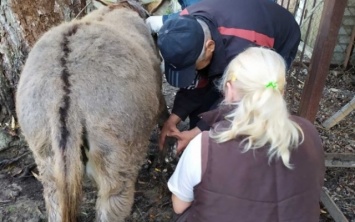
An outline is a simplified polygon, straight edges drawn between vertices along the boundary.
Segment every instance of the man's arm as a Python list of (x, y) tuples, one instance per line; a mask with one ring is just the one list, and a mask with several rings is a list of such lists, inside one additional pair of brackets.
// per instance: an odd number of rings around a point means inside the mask
[[(217, 87), (213, 82), (209, 82), (208, 85), (203, 88), (191, 89), (180, 89), (176, 95), (172, 112), (178, 116), (184, 121), (187, 117), (191, 115), (197, 116), (202, 113), (216, 108), (220, 102), (223, 97), (221, 93), (218, 91)], [(196, 126), (202, 131), (207, 130), (211, 127), (203, 121), (199, 121)]]
[(210, 87), (203, 87), (205, 88), (189, 89), (180, 89), (177, 93), (175, 97), (172, 113), (176, 114), (178, 116), (184, 121), (191, 113), (200, 108), (203, 104), (207, 93), (210, 89)]
[(191, 113), (200, 107), (203, 103), (203, 99), (208, 89), (206, 86), (205, 88), (193, 89), (180, 89), (177, 93), (175, 98), (173, 107), (172, 112), (170, 116), (166, 122), (165, 122), (160, 135), (159, 142), (159, 148), (162, 150), (165, 142), (166, 136), (171, 136), (175, 137), (179, 140), (178, 143), (177, 151), (181, 152), (191, 140), (195, 136), (197, 135), (200, 130), (195, 128), (194, 132), (189, 133), (189, 132), (182, 133), (177, 129), (176, 125), (182, 120), (184, 121)]
[(201, 131), (197, 128), (192, 131), (187, 131), (181, 132), (177, 129), (176, 125), (182, 120), (184, 121), (194, 110), (201, 106), (201, 98), (203, 97), (205, 89), (200, 90), (193, 89), (189, 90), (185, 89), (180, 89), (177, 93), (175, 98), (173, 107), (172, 112), (168, 119), (164, 124), (159, 139), (159, 147), (162, 151), (167, 136), (174, 137), (178, 139), (178, 143), (177, 152), (180, 153), (187, 145), (191, 140), (193, 138)]
[[(220, 102), (222, 97), (212, 82), (209, 82), (208, 85), (203, 88), (191, 89), (180, 89), (176, 95), (172, 112), (172, 115), (178, 116), (181, 120), (185, 120), (187, 117), (193, 113), (197, 116), (202, 113), (213, 109), (217, 107)], [(203, 131), (209, 130), (210, 126), (202, 119), (198, 121), (196, 126), (192, 126), (193, 128), (187, 131), (172, 133), (171, 136), (178, 138), (177, 152), (180, 153), (184, 150), (188, 143), (198, 134)], [(163, 137), (160, 138), (162, 141)]]
[(278, 50), (276, 50), (285, 60), (287, 68), (288, 69), (290, 68), (292, 63), (296, 56), (298, 49), (298, 48), (300, 41), (300, 33), (296, 30), (294, 35), (287, 40), (288, 42), (284, 45), (282, 49)]

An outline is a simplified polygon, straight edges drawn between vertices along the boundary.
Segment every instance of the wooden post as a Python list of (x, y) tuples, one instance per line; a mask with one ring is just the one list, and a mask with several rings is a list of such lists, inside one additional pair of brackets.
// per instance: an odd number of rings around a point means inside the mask
[(343, 68), (346, 69), (347, 69), (348, 65), (353, 49), (355, 37), (355, 27), (354, 25), (352, 32), (352, 33), (349, 44), (346, 51), (346, 56), (343, 64)]
[(324, 0), (324, 6), (320, 23), (319, 29), (312, 56), (308, 77), (305, 83), (300, 103), (299, 112), (298, 110), (299, 115), (306, 118), (312, 122), (314, 122), (318, 110), (319, 104), (325, 84), (326, 78), (328, 73), (331, 60), (336, 43), (338, 34), (341, 24), (347, 2), (347, 0)]

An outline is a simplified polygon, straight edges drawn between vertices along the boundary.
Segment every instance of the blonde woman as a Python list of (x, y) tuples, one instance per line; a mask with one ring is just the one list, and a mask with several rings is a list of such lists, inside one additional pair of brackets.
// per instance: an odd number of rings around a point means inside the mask
[(250, 47), (233, 59), (227, 67), (222, 79), (220, 87), (224, 95), (224, 101), (217, 110), (211, 111), (203, 114), (202, 118), (211, 124), (211, 130), (200, 134), (191, 141), (182, 155), (174, 173), (168, 183), (172, 196), (174, 211), (179, 214), (183, 213), (177, 221), (210, 222), (282, 222), (314, 222), (319, 221), (319, 199), (325, 171), (323, 147), (318, 133), (313, 124), (304, 118), (289, 115), (283, 95), (285, 88), (285, 73), (286, 69), (284, 60), (278, 53), (266, 48)]

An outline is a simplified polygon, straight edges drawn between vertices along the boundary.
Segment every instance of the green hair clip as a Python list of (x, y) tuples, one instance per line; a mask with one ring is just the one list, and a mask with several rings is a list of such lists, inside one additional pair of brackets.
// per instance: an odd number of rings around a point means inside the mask
[(233, 73), (230, 80), (233, 82), (236, 81), (236, 77)]
[(276, 89), (277, 87), (277, 82), (275, 81), (276, 82), (271, 81), (267, 84), (266, 85), (265, 87), (268, 88)]

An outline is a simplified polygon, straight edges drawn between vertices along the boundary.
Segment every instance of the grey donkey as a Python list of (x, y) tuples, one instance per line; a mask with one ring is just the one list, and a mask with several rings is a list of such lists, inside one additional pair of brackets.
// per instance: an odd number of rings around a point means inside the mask
[[(117, 4), (96, 10), (81, 19), (62, 24), (46, 32), (34, 46), (28, 57), (21, 75), (16, 96), (16, 106), (19, 124), (33, 154), (39, 170), (39, 177), (44, 189), (44, 196), (49, 222), (75, 222), (81, 198), (84, 169), (94, 179), (98, 188), (98, 197), (96, 205), (96, 221), (123, 221), (130, 213), (134, 198), (135, 182), (140, 168), (145, 158), (151, 132), (156, 125), (160, 113), (168, 111), (161, 91), (162, 83), (162, 75), (159, 67), (160, 63), (159, 55), (151, 35), (144, 22), (146, 15), (144, 10), (136, 1), (123, 1)], [(87, 159), (86, 166), (82, 163)]]

